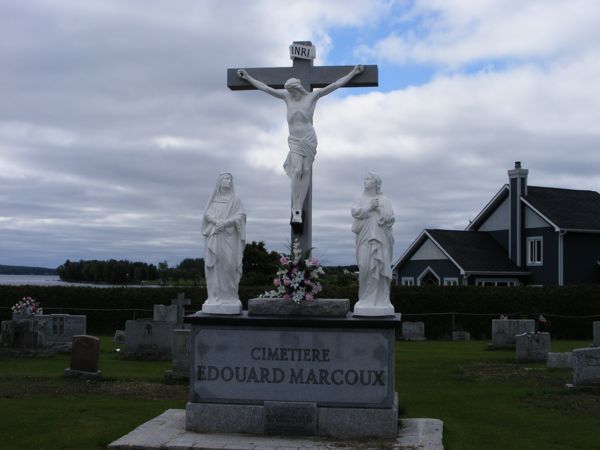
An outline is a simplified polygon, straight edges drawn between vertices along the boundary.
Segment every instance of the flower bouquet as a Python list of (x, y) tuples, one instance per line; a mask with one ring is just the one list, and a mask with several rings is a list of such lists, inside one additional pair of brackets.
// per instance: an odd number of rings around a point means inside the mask
[(25, 318), (34, 315), (39, 315), (44, 313), (39, 303), (34, 299), (30, 297), (23, 297), (20, 301), (15, 304), (11, 309), (13, 314), (13, 318), (18, 317)]
[(318, 279), (324, 272), (317, 259), (310, 256), (310, 250), (303, 253), (300, 248), (297, 238), (293, 243), (290, 256), (281, 255), (279, 262), (280, 266), (273, 281), (275, 289), (264, 293), (259, 297), (264, 298), (280, 298), (286, 300), (290, 300), (298, 304), (305, 302), (310, 302), (316, 299), (317, 294), (321, 292), (322, 288)]

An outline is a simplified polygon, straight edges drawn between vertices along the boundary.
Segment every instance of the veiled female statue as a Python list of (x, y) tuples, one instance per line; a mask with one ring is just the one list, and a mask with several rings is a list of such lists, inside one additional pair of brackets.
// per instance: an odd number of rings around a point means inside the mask
[(354, 315), (371, 316), (386, 316), (394, 314), (394, 308), (390, 301), (390, 286), (392, 279), (392, 256), (394, 239), (392, 233), (392, 227), (395, 220), (391, 202), (381, 193), (381, 178), (376, 174), (368, 173), (364, 181), (364, 191), (355, 201), (350, 212), (354, 218), (352, 230), (356, 235), (356, 254), (359, 271), (359, 298), (354, 308)]
[(202, 313), (221, 314), (239, 314), (242, 310), (242, 305), (239, 299), (238, 287), (242, 272), (242, 261), (245, 244), (245, 234), (246, 214), (242, 203), (235, 195), (232, 175), (228, 173), (221, 173), (218, 177), (214, 191), (207, 204), (202, 225), (202, 233), (205, 237), (205, 248), (204, 253), (205, 269), (208, 297), (202, 307)]

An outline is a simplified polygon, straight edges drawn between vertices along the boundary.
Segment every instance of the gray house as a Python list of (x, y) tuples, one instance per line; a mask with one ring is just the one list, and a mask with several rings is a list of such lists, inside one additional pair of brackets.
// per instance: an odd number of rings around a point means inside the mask
[(503, 186), (464, 231), (427, 229), (423, 231), (398, 260), (393, 269), (397, 285), (479, 285), (483, 286), (556, 285), (600, 283), (600, 193), (589, 191), (527, 186), (528, 170), (521, 168), (520, 162), (516, 162), (514, 169), (508, 171), (509, 183)]

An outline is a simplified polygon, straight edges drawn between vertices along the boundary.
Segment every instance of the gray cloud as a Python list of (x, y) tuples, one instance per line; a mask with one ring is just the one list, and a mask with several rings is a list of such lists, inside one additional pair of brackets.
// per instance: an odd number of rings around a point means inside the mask
[[(393, 3), (364, 1), (346, 2), (265, 2), (179, 1), (174, 2), (40, 1), (2, 3), (0, 11), (0, 264), (58, 265), (66, 259), (118, 258), (175, 264), (185, 257), (202, 257), (201, 214), (219, 172), (232, 171), (237, 191), (248, 211), (248, 240), (264, 240), (268, 248), (284, 251), (289, 241), (289, 182), (281, 167), (287, 151), (283, 103), (258, 92), (231, 92), (225, 85), (226, 68), (291, 65), (286, 50), (291, 40), (309, 38), (318, 45), (319, 63), (344, 63), (330, 59), (337, 44), (331, 37), (338, 28), (360, 31), (360, 42), (388, 15), (387, 27), (394, 24)], [(426, 227), (463, 228), (506, 181), (506, 171), (518, 159), (530, 170), (530, 184), (598, 190), (600, 184), (597, 122), (600, 109), (599, 59), (595, 34), (579, 32), (560, 41), (560, 51), (539, 50), (527, 43), (509, 42), (515, 53), (529, 54), (522, 62), (476, 70), (447, 70), (486, 55), (497, 59), (497, 52), (480, 44), (469, 57), (465, 52), (472, 43), (468, 33), (415, 38), (408, 25), (412, 46), (427, 46), (434, 72), (431, 81), (408, 88), (382, 85), (377, 91), (349, 90), (322, 99), (314, 118), (320, 144), (314, 170), (314, 217), (313, 240), (317, 255), (327, 264), (351, 264), (354, 260), (354, 240), (349, 209), (367, 171), (379, 173), (397, 214), (395, 258)], [(373, 36), (360, 51), (377, 57), (382, 67), (403, 78), (403, 66), (395, 66)], [(459, 3), (449, 4), (445, 30), (466, 30)], [(498, 23), (489, 12), (477, 9), (477, 23)], [(423, 12), (436, 10), (426, 2), (416, 2)], [(507, 38), (498, 27), (494, 39)], [(451, 47), (446, 59), (438, 57)]]

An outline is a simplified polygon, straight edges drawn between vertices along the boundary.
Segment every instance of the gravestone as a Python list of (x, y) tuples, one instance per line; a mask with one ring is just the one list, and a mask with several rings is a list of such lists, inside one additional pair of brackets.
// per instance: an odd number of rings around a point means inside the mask
[(535, 320), (529, 319), (522, 320), (520, 319), (496, 319), (492, 321), (492, 347), (497, 348), (514, 348), (516, 344), (515, 335), (524, 333), (535, 332)]
[(470, 334), (469, 332), (461, 331), (454, 331), (452, 334), (452, 340), (455, 341), (470, 341)]
[(171, 359), (171, 349), (173, 329), (173, 325), (163, 321), (155, 321), (147, 319), (126, 320), (125, 333), (125, 350), (123, 355), (125, 358), (153, 360), (167, 360)]
[(20, 349), (43, 349), (47, 347), (46, 334), (46, 328), (43, 323), (34, 319), (30, 315), (28, 319), (2, 321), (0, 333), (0, 346), (5, 348)]
[(178, 319), (178, 309), (177, 305), (170, 305), (155, 304), (153, 307), (153, 321), (163, 321), (171, 324), (176, 326)]
[(120, 345), (124, 345), (125, 343), (125, 331), (123, 330), (116, 330), (115, 333), (113, 340), (115, 344)]
[(192, 325), (192, 352), (190, 400), (186, 407), (186, 429), (193, 431), (211, 433), (229, 433), (314, 435), (344, 438), (395, 437), (397, 432), (397, 400), (394, 387), (394, 331), (400, 324), (400, 315), (390, 318), (321, 317), (307, 316), (251, 316), (245, 313), (239, 316), (222, 317), (197, 313), (186, 318)]
[(96, 337), (87, 335), (79, 335), (73, 337), (70, 367), (64, 370), (65, 377), (71, 377), (91, 379), (97, 379), (101, 377), (101, 373), (98, 368), (100, 344), (100, 339)]
[(600, 347), (593, 347), (591, 348), (582, 348), (573, 350), (573, 384), (576, 386), (600, 386)]
[(546, 361), (551, 350), (551, 338), (550, 333), (544, 332), (540, 333), (524, 333), (515, 335), (516, 347), (516, 358), (518, 362), (535, 361)]
[(191, 299), (185, 297), (185, 293), (178, 293), (176, 298), (171, 300), (171, 304), (177, 306), (177, 315), (176, 328), (180, 329), (185, 327), (184, 326), (185, 306), (191, 305)]
[(600, 321), (594, 321), (593, 324), (593, 346), (600, 347)]
[(172, 369), (165, 372), (165, 382), (168, 384), (180, 382), (189, 382), (190, 376), (190, 349), (191, 331), (188, 329), (176, 329), (173, 331), (172, 342)]
[(51, 349), (55, 351), (70, 351), (72, 337), (79, 334), (86, 334), (86, 315), (53, 314), (47, 315), (42, 314), (32, 315), (13, 314), (13, 319), (9, 321), (3, 321), (0, 336), (2, 346), (26, 349)]
[(0, 347), (5, 347), (12, 348), (14, 345), (15, 335), (16, 321), (12, 320), (8, 320), (0, 322)]
[(572, 352), (548, 352), (547, 366), (550, 368), (572, 368), (573, 362)]
[(419, 322), (402, 322), (402, 339), (409, 341), (421, 341), (425, 340), (425, 327), (424, 322), (417, 321)]
[(191, 304), (191, 300), (182, 293), (178, 293), (177, 298), (171, 300), (171, 305), (156, 304), (153, 308), (153, 320), (148, 319), (126, 320), (124, 343), (125, 345), (124, 358), (150, 360), (168, 360), (172, 358), (172, 348), (173, 330), (187, 327), (183, 320), (185, 313), (185, 306)]
[(75, 335), (86, 335), (86, 315), (55, 314), (48, 315), (39, 315), (34, 318), (44, 324), (46, 331), (46, 340), (48, 346), (70, 349), (72, 345), (72, 340)]

